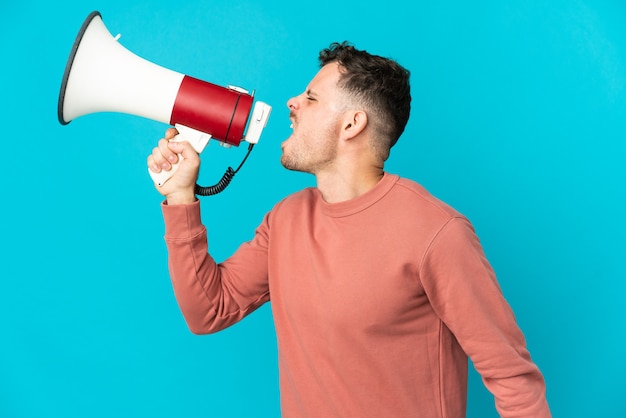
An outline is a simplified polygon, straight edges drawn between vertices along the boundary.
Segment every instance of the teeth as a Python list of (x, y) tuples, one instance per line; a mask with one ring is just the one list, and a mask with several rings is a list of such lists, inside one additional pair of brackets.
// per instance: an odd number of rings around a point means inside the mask
[(294, 123), (290, 124), (290, 128), (293, 129), (293, 124)]

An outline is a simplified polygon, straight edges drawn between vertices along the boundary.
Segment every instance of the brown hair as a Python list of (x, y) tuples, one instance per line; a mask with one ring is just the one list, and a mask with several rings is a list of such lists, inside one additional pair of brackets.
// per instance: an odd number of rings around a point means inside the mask
[(372, 121), (374, 129), (380, 134), (376, 137), (381, 137), (375, 147), (380, 149), (384, 161), (388, 157), (390, 148), (395, 144), (405, 128), (409, 118), (411, 100), (409, 79), (410, 72), (393, 60), (379, 56), (370, 54), (364, 50), (359, 50), (346, 41), (339, 43), (333, 43), (319, 53), (320, 67), (332, 62), (336, 62), (340, 65), (342, 72), (339, 82), (339, 87), (349, 92), (363, 104), (369, 112), (368, 117)]

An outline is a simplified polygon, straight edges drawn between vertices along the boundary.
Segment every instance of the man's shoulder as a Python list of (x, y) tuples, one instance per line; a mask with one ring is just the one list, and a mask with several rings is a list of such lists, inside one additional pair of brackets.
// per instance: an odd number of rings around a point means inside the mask
[(416, 181), (403, 177), (399, 177), (394, 186), (394, 197), (405, 202), (408, 207), (418, 205), (422, 211), (431, 211), (434, 213), (439, 213), (445, 217), (462, 217), (463, 215), (450, 205), (434, 195), (422, 185)]
[(292, 193), (286, 196), (277, 202), (271, 212), (282, 211), (286, 211), (295, 210), (300, 208), (304, 206), (310, 206), (314, 201), (317, 197), (317, 190), (313, 187), (308, 187)]

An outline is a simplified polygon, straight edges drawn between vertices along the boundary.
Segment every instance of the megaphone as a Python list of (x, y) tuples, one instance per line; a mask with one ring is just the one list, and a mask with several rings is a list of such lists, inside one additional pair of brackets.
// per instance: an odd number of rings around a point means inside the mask
[[(234, 86), (223, 87), (159, 66), (132, 53), (118, 42), (120, 35), (114, 37), (105, 26), (99, 11), (94, 11), (86, 18), (79, 31), (67, 62), (61, 86), (58, 103), (58, 120), (64, 126), (77, 117), (98, 112), (117, 112), (136, 115), (176, 126), (180, 134), (172, 140), (190, 142), (197, 152), (201, 153), (211, 138), (226, 146), (239, 146), (242, 140), (250, 143), (248, 153), (258, 141), (270, 115), (271, 105), (258, 101), (253, 105), (253, 96), (247, 90)], [(179, 163), (169, 171), (149, 172), (156, 184), (162, 185), (173, 175), (182, 158), (179, 154)], [(229, 167), (230, 179), (226, 174), (220, 183), (225, 187), (236, 172)]]

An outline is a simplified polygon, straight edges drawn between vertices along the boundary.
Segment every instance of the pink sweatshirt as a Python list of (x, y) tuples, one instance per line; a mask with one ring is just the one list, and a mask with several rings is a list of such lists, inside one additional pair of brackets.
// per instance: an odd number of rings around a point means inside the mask
[(496, 407), (502, 417), (550, 417), (543, 377), (526, 350), (525, 341), (468, 220), (413, 182), (388, 173), (371, 191), (355, 199), (337, 204), (326, 203), (317, 189), (306, 189), (282, 200), (265, 217), (252, 241), (245, 243), (229, 258), (218, 265), (208, 253), (206, 228), (201, 223), (199, 204), (163, 207), (171, 277), (178, 302), (191, 332), (200, 334), (216, 332), (242, 319), (265, 302), (271, 301), (278, 341), (282, 415), (286, 417), (397, 417), (456, 418), (465, 416), (467, 385), (467, 355), (471, 358), (488, 389), (495, 395)]

